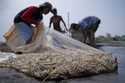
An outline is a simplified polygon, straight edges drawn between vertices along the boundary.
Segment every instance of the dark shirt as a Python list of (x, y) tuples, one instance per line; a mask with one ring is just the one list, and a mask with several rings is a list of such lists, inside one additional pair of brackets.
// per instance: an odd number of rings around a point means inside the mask
[(94, 16), (90, 16), (83, 19), (83, 20), (79, 22), (79, 26), (80, 24), (81, 28), (85, 28), (83, 29), (87, 28), (91, 28), (89, 27), (98, 23), (99, 20), (100, 22), (100, 19)]
[(23, 10), (16, 15), (14, 19), (14, 23), (24, 22), (28, 24), (33, 24), (37, 25), (39, 21), (40, 22), (43, 18), (43, 17), (41, 13), (40, 12), (39, 8), (38, 8), (34, 6), (31, 6)]

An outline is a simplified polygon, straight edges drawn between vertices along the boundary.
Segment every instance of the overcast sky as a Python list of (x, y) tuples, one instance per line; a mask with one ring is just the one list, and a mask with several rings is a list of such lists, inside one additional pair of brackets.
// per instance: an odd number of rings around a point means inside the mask
[[(58, 14), (62, 15), (62, 16), (67, 24), (68, 17), (67, 19), (67, 14), (69, 11), (70, 15), (70, 23), (76, 22), (76, 23), (87, 16), (95, 16), (99, 17), (102, 21), (98, 30), (96, 34), (97, 35), (105, 35), (107, 33), (111, 33), (113, 35), (121, 35), (125, 34), (125, 0), (0, 0), (0, 40), (4, 39), (3, 38), (2, 36), (9, 28), (9, 27), (12, 23), (14, 16), (21, 10), (28, 6), (32, 5), (36, 5), (36, 6), (46, 1), (48, 1), (52, 3), (54, 7), (56, 7), (58, 10)], [(48, 14), (50, 15), (44, 16), (44, 22), (47, 27), (48, 25), (49, 19), (52, 14)]]

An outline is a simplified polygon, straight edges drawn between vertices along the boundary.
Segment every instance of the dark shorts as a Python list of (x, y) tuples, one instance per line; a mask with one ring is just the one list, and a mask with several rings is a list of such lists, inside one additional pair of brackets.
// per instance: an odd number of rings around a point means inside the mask
[(15, 25), (19, 34), (24, 41), (26, 42), (32, 38), (33, 30), (34, 29), (23, 22), (18, 22), (20, 23), (16, 23)]

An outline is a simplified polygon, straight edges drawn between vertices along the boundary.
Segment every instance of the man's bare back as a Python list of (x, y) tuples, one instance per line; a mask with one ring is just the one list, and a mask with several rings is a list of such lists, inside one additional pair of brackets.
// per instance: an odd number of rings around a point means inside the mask
[(61, 31), (60, 22), (62, 21), (62, 17), (60, 16), (53, 16), (51, 19), (51, 20), (53, 24), (54, 29), (60, 31)]
[(60, 26), (60, 22), (62, 21), (67, 31), (66, 25), (64, 21), (61, 16), (57, 15), (57, 10), (55, 9), (53, 9), (52, 13), (55, 15), (51, 17), (49, 27), (51, 27), (52, 22), (53, 24), (53, 28), (58, 31), (60, 32), (64, 32), (66, 31), (62, 31), (61, 27)]

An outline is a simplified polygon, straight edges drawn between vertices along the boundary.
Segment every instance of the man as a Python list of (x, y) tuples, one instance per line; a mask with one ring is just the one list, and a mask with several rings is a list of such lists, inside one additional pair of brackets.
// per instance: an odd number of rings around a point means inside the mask
[(71, 37), (81, 42), (86, 43), (84, 42), (85, 38), (84, 40), (85, 36), (84, 38), (85, 34), (84, 36), (82, 31), (84, 30), (81, 30), (80, 25), (76, 23), (72, 23), (69, 30), (71, 33)]
[[(96, 32), (101, 21), (98, 17), (92, 16), (88, 16), (90, 17), (87, 17), (78, 23), (79, 24), (73, 23), (71, 25), (70, 30), (73, 36), (71, 36), (78, 40), (94, 47), (95, 47), (95, 32)], [(79, 33), (80, 34), (80, 38), (79, 36), (78, 38), (79, 35), (78, 35), (74, 33)], [(74, 36), (75, 34), (75, 38)], [(82, 37), (84, 38), (81, 38)]]
[(68, 30), (64, 21), (62, 17), (58, 15), (57, 14), (57, 9), (55, 8), (50, 12), (52, 12), (54, 16), (51, 17), (49, 25), (49, 28), (51, 28), (51, 24), (53, 23), (53, 25), (54, 29), (60, 32), (64, 33), (66, 32), (62, 30), (60, 26), (60, 22), (62, 21), (66, 29), (67, 30)]
[(96, 32), (101, 21), (98, 17), (93, 16), (89, 16), (87, 17), (80, 22), (79, 23), (80, 27), (83, 31), (83, 35), (86, 35), (84, 36), (85, 38), (85, 43), (88, 43), (86, 44), (93, 46), (94, 48), (96, 44), (95, 43), (95, 32)]
[(46, 2), (42, 4), (38, 7), (34, 6), (32, 6), (28, 7), (17, 14), (14, 19), (14, 23), (16, 28), (21, 36), (22, 36), (23, 40), (27, 41), (26, 42), (26, 44), (30, 43), (32, 39), (33, 34), (34, 36), (33, 32), (33, 28), (38, 26), (42, 20), (43, 19), (43, 15), (41, 14), (45, 14), (45, 15), (49, 13), (51, 11), (52, 7), (52, 5), (48, 2)]

